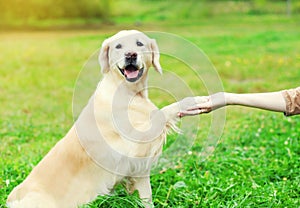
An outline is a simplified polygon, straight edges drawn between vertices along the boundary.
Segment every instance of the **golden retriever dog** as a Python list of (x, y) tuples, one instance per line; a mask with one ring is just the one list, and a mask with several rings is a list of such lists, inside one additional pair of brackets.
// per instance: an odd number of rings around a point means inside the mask
[(124, 180), (128, 182), (128, 192), (137, 190), (146, 207), (152, 207), (152, 194), (149, 177), (151, 166), (157, 159), (161, 152), (169, 130), (177, 130), (175, 125), (178, 118), (179, 102), (174, 103), (159, 110), (148, 98), (147, 87), (147, 72), (152, 65), (157, 72), (162, 73), (159, 57), (158, 47), (155, 40), (138, 31), (131, 30), (120, 32), (104, 41), (101, 48), (99, 58), (103, 77), (93, 95), (66, 136), (57, 143), (32, 171), (22, 183), (13, 189), (7, 200), (7, 206), (11, 208), (74, 208), (92, 201), (99, 195), (109, 194), (116, 184)]

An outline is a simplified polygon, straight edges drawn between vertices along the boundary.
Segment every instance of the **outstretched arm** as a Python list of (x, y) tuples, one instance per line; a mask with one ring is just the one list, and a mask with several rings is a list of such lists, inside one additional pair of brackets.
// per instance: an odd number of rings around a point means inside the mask
[(240, 105), (244, 106), (258, 108), (273, 111), (282, 112), (286, 112), (286, 103), (284, 98), (281, 92), (257, 93), (241, 94), (222, 92), (221, 92), (208, 96), (204, 96), (197, 99), (202, 101), (184, 111), (181, 111), (178, 115), (181, 117), (188, 115), (195, 115), (203, 113), (208, 113), (216, 109), (223, 107), (227, 105)]
[(285, 112), (286, 110), (286, 104), (281, 92), (272, 92), (268, 93), (261, 93), (241, 94), (227, 93), (226, 98), (227, 105), (240, 105), (257, 108), (273, 111), (281, 112)]

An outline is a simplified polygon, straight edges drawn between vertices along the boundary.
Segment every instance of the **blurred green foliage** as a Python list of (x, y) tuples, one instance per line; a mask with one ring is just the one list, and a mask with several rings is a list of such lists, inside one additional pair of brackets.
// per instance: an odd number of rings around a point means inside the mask
[(212, 17), (222, 15), (247, 14), (252, 15), (275, 14), (295, 14), (300, 13), (300, 1), (282, 0), (191, 0), (101, 0), (78, 0), (74, 1), (68, 0), (29, 0), (25, 1), (19, 0), (0, 0), (0, 27), (41, 27), (45, 28), (58, 25), (69, 26), (75, 25), (84, 26), (88, 24), (100, 24), (104, 22), (119, 22), (120, 18), (125, 19), (134, 17), (139, 21), (168, 21), (189, 20)]
[(4, 0), (0, 0), (0, 9), (1, 7), (0, 17), (2, 22), (9, 22), (13, 20), (19, 20), (21, 19), (25, 21), (36, 20), (52, 19), (69, 18), (89, 18), (93, 17), (100, 18), (104, 18), (109, 17), (110, 11), (111, 0), (88, 0), (90, 1), (82, 0), (78, 0), (74, 1), (70, 0), (29, 0), (25, 1), (19, 0), (12, 0), (8, 1)]

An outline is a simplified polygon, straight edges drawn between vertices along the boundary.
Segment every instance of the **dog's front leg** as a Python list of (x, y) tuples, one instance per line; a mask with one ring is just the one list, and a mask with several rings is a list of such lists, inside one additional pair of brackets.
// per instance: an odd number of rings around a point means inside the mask
[(168, 121), (173, 120), (177, 118), (178, 117), (177, 115), (180, 110), (180, 107), (179, 102), (177, 102), (172, 104), (171, 104), (162, 108), (161, 111), (162, 111), (166, 122), (170, 122)]
[(163, 112), (166, 122), (172, 121), (173, 120), (177, 118), (179, 118), (179, 112), (183, 111), (187, 111), (187, 109), (195, 105), (199, 102), (200, 102), (201, 97), (188, 97), (176, 102), (162, 108), (161, 111)]
[(145, 207), (146, 208), (150, 208), (154, 207), (152, 201), (152, 191), (150, 183), (150, 178), (148, 177), (135, 177), (137, 178), (132, 178), (131, 183), (132, 181), (132, 185), (130, 189), (131, 193), (132, 192), (135, 190), (137, 190), (139, 192), (139, 196), (142, 200)]

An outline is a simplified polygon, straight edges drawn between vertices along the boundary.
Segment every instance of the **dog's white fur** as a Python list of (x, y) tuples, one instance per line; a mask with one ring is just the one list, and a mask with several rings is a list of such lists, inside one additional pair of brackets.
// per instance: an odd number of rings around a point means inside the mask
[[(27, 178), (10, 193), (6, 204), (12, 208), (72, 208), (90, 202), (95, 199), (97, 195), (109, 194), (115, 184), (126, 178), (130, 182), (128, 188), (130, 192), (138, 190), (140, 197), (146, 201), (145, 205), (150, 207), (152, 196), (149, 175), (151, 165), (157, 158), (161, 152), (168, 129), (174, 127), (179, 109), (177, 103), (165, 107), (159, 111), (155, 105), (148, 99), (147, 86), (147, 72), (151, 65), (160, 73), (162, 73), (159, 61), (159, 54), (156, 42), (140, 32), (134, 31), (122, 31), (103, 42), (99, 58), (100, 63), (104, 76), (91, 99), (73, 126), (64, 138), (58, 142), (32, 171)], [(137, 53), (136, 65), (139, 69), (144, 68), (144, 72), (140, 78), (133, 82), (128, 81), (118, 68), (125, 68), (124, 54), (129, 52)]]

